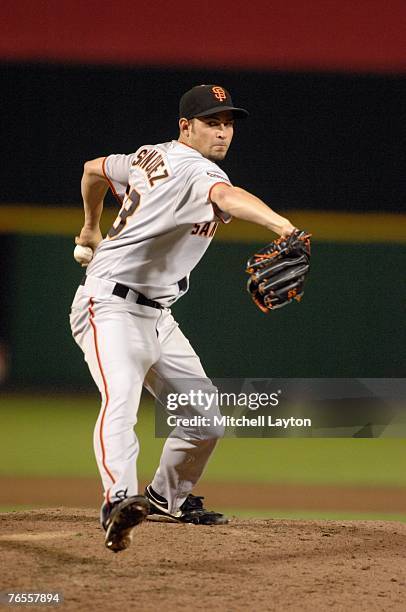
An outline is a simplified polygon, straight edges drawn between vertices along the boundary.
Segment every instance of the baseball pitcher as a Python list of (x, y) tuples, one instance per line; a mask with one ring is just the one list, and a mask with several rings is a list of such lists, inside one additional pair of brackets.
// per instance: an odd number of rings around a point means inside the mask
[[(101, 509), (101, 524), (105, 531), (105, 546), (115, 552), (129, 547), (134, 527), (147, 517), (198, 524), (224, 524), (229, 522), (224, 515), (205, 509), (201, 498), (191, 494), (222, 432), (217, 430), (203, 436), (198, 428), (184, 428), (166, 440), (158, 468), (153, 479), (142, 495), (138, 491), (136, 467), (139, 445), (135, 430), (137, 411), (143, 385), (156, 397), (168, 383), (172, 392), (181, 392), (185, 379), (199, 379), (206, 390), (213, 391), (212, 383), (207, 377), (198, 357), (171, 314), (171, 305), (188, 291), (190, 274), (209, 247), (219, 223), (228, 223), (234, 217), (264, 226), (283, 239), (291, 235), (295, 227), (258, 198), (233, 184), (217, 163), (225, 159), (232, 140), (235, 122), (248, 115), (246, 110), (234, 106), (229, 92), (219, 85), (199, 85), (186, 92), (180, 100), (179, 136), (177, 140), (158, 144), (144, 144), (131, 154), (115, 154), (85, 162), (81, 185), (84, 207), (84, 224), (76, 241), (75, 257), (88, 269), (73, 301), (70, 319), (73, 337), (82, 350), (92, 376), (101, 394), (101, 408), (94, 432), (94, 449), (104, 488), (104, 502)], [(104, 198), (110, 187), (121, 207), (117, 217), (104, 239), (99, 227)], [(198, 415), (203, 409), (188, 405), (186, 413)]]

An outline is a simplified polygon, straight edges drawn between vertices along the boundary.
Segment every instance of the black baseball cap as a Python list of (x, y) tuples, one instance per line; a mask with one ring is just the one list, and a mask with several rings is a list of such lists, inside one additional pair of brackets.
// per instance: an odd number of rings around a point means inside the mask
[(181, 97), (179, 107), (179, 117), (189, 119), (197, 117), (202, 117), (212, 115), (222, 111), (232, 111), (235, 117), (244, 118), (250, 114), (245, 109), (234, 107), (230, 93), (225, 89), (218, 85), (210, 84), (212, 85), (199, 85), (194, 87), (188, 91)]

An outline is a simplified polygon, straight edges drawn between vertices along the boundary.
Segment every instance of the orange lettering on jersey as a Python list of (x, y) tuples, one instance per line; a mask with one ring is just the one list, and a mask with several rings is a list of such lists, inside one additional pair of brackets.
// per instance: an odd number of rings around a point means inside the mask
[(153, 161), (147, 165), (145, 169), (148, 174), (152, 174), (159, 166), (163, 165), (162, 155), (161, 157), (160, 155), (156, 158)]
[(132, 163), (132, 166), (139, 165), (143, 158), (147, 155), (148, 151), (148, 149), (142, 149), (137, 156), (136, 161), (135, 159)]
[(206, 223), (194, 224), (193, 229), (191, 232), (191, 235), (201, 236), (203, 237), (212, 238), (216, 231), (219, 222), (208, 222)]
[(208, 235), (210, 228), (211, 223), (207, 222), (209, 223), (205, 223), (202, 228), (201, 228), (199, 232), (199, 236), (208, 236)]
[(140, 168), (145, 169), (148, 164), (158, 155), (158, 152), (154, 150), (144, 157), (142, 161), (138, 164)]
[[(169, 175), (168, 171), (165, 169), (163, 173), (161, 174), (149, 177), (149, 181), (151, 188), (154, 184), (154, 183), (158, 181), (168, 177)], [(163, 166), (163, 161), (162, 164)]]
[(212, 89), (215, 98), (222, 102), (226, 99), (226, 94), (223, 88), (219, 86), (216, 86), (212, 88)]
[(165, 162), (161, 153), (155, 149), (142, 149), (135, 160), (132, 164), (133, 166), (137, 166), (144, 171), (147, 177), (150, 187), (153, 187), (155, 183), (168, 177), (169, 173), (165, 165)]
[(213, 237), (215, 233), (218, 226), (218, 224), (217, 222), (213, 222), (212, 224), (212, 228), (210, 232), (208, 237)]

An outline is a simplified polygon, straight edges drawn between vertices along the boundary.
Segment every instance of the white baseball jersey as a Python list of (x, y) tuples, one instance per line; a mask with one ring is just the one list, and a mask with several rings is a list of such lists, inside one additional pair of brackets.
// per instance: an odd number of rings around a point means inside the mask
[(100, 243), (87, 270), (88, 275), (120, 283), (168, 307), (188, 290), (190, 273), (205, 253), (214, 235), (219, 221), (227, 223), (232, 218), (218, 209), (210, 200), (210, 190), (218, 182), (231, 184), (227, 175), (213, 162), (205, 158), (196, 150), (177, 141), (141, 146), (135, 153), (128, 155), (111, 155), (105, 158), (103, 166), (105, 175), (114, 194), (122, 206), (117, 218), (105, 239)]

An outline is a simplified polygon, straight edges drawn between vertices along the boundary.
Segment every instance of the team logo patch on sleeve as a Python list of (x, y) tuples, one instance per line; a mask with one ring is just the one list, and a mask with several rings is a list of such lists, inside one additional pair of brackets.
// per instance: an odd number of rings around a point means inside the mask
[(221, 174), (216, 172), (208, 171), (207, 170), (207, 175), (210, 177), (222, 179), (223, 181), (226, 180), (224, 175)]

